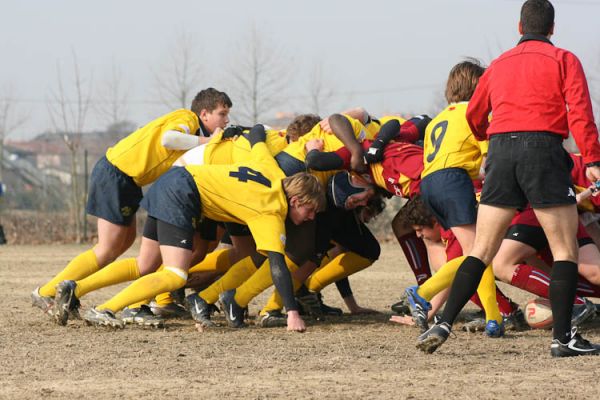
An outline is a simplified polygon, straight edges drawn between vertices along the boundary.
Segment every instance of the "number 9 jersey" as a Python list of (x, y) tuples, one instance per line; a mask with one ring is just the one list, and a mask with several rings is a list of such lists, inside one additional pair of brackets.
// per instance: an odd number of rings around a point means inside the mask
[(213, 220), (227, 222), (232, 222), (248, 226), (256, 243), (257, 250), (264, 252), (272, 251), (284, 254), (285, 241), (286, 237), (285, 224), (288, 208), (287, 198), (282, 186), (282, 180), (285, 176), (273, 158), (264, 142), (255, 144), (252, 148), (251, 155), (252, 159), (246, 162), (229, 165), (189, 165), (185, 167), (192, 176), (198, 188), (202, 205), (202, 215)]
[(449, 168), (460, 168), (465, 170), (472, 179), (478, 179), (483, 158), (487, 153), (488, 141), (478, 141), (474, 136), (466, 120), (466, 113), (468, 102), (461, 102), (451, 104), (431, 121), (427, 126), (424, 139), (424, 168), (421, 176), (422, 178), (436, 171)]

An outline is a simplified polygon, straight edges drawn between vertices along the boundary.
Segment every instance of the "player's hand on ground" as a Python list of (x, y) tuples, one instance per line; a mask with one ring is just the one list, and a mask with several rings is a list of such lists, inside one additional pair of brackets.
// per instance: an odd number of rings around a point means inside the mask
[(323, 151), (324, 143), (322, 139), (311, 139), (305, 144), (305, 148), (307, 153), (313, 150)]
[(401, 315), (403, 316), (397, 315), (392, 315), (389, 321), (403, 325), (414, 326), (415, 324), (413, 319), (411, 316)]
[(297, 311), (288, 311), (287, 316), (287, 331), (294, 332), (303, 332), (307, 329), (304, 322)]

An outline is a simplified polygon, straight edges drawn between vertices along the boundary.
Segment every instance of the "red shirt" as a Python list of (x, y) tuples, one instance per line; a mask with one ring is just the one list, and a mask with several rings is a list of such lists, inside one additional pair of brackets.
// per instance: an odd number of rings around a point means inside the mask
[[(531, 131), (556, 133), (567, 139), (570, 130), (583, 156), (585, 163), (600, 161), (600, 145), (598, 141), (598, 133), (594, 120), (588, 85), (580, 62), (576, 56), (570, 52), (556, 47), (544, 37), (539, 35), (524, 35), (518, 45), (494, 60), (480, 79), (467, 110), (467, 120), (475, 136), (481, 141), (494, 134)], [(491, 122), (487, 122), (490, 112), (492, 112)]]

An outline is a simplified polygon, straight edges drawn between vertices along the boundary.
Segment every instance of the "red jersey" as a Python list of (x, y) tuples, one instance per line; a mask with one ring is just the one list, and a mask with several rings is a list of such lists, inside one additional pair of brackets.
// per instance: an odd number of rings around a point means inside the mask
[[(369, 174), (373, 183), (382, 188), (399, 197), (403, 197), (409, 199), (420, 193), (421, 172), (423, 171), (423, 148), (414, 144), (401, 141), (392, 141), (385, 146), (383, 156), (383, 161), (379, 163), (370, 164)], [(350, 161), (351, 153), (344, 147), (335, 152), (344, 162), (343, 169), (350, 169)], [(361, 144), (366, 151), (369, 148), (372, 142), (368, 140), (364, 140)]]
[[(583, 155), (584, 163), (600, 161), (600, 145), (598, 141), (598, 133), (594, 120), (588, 85), (581, 63), (575, 55), (568, 51), (556, 47), (543, 35), (524, 35), (516, 47), (504, 53), (492, 62), (480, 79), (467, 110), (467, 120), (475, 136), (480, 140), (484, 140), (493, 134), (532, 131), (554, 133), (566, 138), (570, 130)], [(487, 121), (491, 111), (492, 119)]]
[[(571, 171), (571, 175), (575, 188), (578, 193), (588, 188), (592, 183), (588, 179), (585, 173), (586, 168), (582, 156), (574, 154), (570, 154), (574, 164), (573, 168)], [(591, 196), (585, 200), (578, 204), (578, 208), (587, 211), (598, 213), (600, 213), (600, 195), (596, 196)]]
[(462, 256), (463, 252), (462, 248), (460, 244), (453, 233), (450, 229), (446, 230), (440, 227), (441, 236), (442, 240), (445, 245), (445, 250), (446, 254), (447, 262), (455, 258)]

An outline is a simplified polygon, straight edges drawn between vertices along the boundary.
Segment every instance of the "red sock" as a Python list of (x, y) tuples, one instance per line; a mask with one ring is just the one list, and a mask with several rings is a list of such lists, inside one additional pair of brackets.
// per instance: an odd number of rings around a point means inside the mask
[[(549, 297), (549, 289), (550, 277), (547, 273), (536, 267), (524, 264), (519, 264), (515, 270), (511, 281), (511, 285), (522, 289), (538, 296), (548, 299)], [(583, 300), (580, 296), (576, 296), (574, 304), (583, 304)]]
[(507, 316), (513, 313), (519, 306), (514, 303), (498, 288), (496, 288), (496, 297), (500, 312), (502, 316)]
[(417, 237), (415, 233), (413, 232), (398, 238), (398, 241), (404, 253), (405, 257), (411, 268), (419, 285), (423, 284), (426, 280), (432, 276), (428, 259), (426, 247), (422, 239)]

